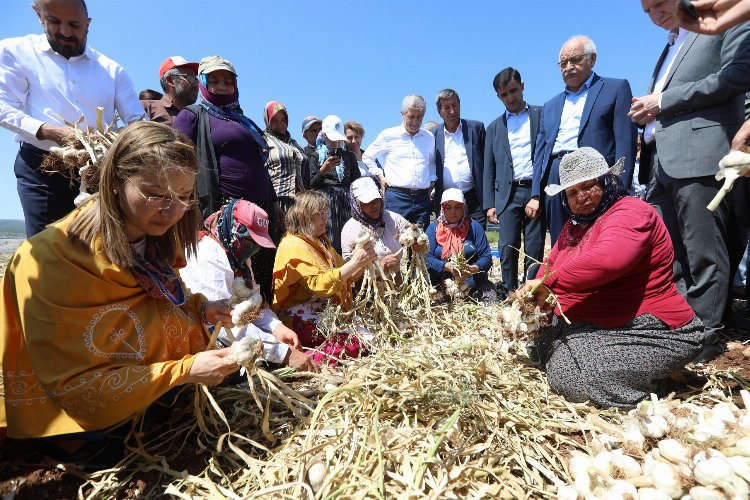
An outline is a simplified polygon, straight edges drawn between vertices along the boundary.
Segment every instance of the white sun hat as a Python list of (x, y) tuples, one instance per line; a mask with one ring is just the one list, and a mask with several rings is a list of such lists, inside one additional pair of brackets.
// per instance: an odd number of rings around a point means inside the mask
[(619, 159), (612, 167), (609, 167), (604, 157), (592, 147), (583, 147), (565, 155), (560, 162), (559, 169), (560, 184), (550, 184), (545, 187), (545, 194), (552, 196), (574, 185), (587, 180), (595, 179), (606, 174), (610, 174), (620, 175), (624, 169), (624, 157)]
[(322, 131), (329, 140), (334, 141), (345, 141), (346, 137), (344, 133), (343, 121), (337, 115), (327, 115), (322, 122)]

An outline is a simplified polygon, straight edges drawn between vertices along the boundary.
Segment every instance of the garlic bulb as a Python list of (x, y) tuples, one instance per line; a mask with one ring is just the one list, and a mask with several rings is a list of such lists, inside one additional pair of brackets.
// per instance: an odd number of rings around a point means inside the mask
[(692, 500), (722, 500), (726, 497), (718, 490), (712, 488), (708, 488), (704, 486), (694, 486), (689, 490), (689, 494)]
[(705, 486), (717, 486), (723, 489), (724, 486), (731, 484), (734, 473), (731, 465), (724, 459), (717, 457), (711, 457), (697, 461), (693, 470), (693, 474), (697, 482)]
[(669, 500), (672, 498), (661, 491), (655, 488), (646, 487), (644, 488), (638, 488), (638, 500)]
[(318, 492), (323, 484), (326, 474), (326, 466), (324, 462), (319, 459), (314, 459), (309, 463), (307, 473), (308, 481), (314, 493)]
[(669, 429), (668, 423), (664, 417), (657, 415), (647, 416), (640, 421), (640, 429), (644, 436), (659, 439), (665, 436)]
[(244, 337), (238, 341), (237, 341), (232, 344), (228, 358), (234, 361), (239, 365), (249, 369), (253, 366), (255, 360), (263, 357), (262, 342), (251, 337)]
[(428, 241), (428, 236), (423, 232), (419, 234), (416, 241), (419, 245), (423, 245), (427, 243), (429, 240)]
[(232, 321), (234, 325), (240, 327), (245, 326), (258, 318), (261, 312), (263, 304), (263, 297), (258, 293), (253, 293), (251, 296), (242, 302), (235, 306), (232, 312)]
[(232, 287), (233, 295), (239, 299), (244, 299), (249, 297), (255, 292), (251, 288), (247, 287), (245, 280), (241, 277), (235, 277), (232, 283)]
[(623, 499), (624, 500), (637, 499), (639, 496), (636, 487), (628, 481), (624, 480), (615, 480), (608, 490), (605, 493), (604, 498), (615, 500)]
[(671, 498), (680, 498), (684, 492), (680, 479), (674, 467), (663, 462), (655, 461), (650, 473), (654, 487), (666, 495)]
[(658, 443), (658, 448), (661, 455), (672, 463), (677, 464), (690, 463), (690, 458), (687, 449), (678, 441), (674, 439), (664, 439)]

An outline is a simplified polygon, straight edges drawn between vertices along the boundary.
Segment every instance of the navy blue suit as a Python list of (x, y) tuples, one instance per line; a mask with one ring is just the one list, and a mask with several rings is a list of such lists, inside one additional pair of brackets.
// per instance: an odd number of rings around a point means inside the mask
[[(475, 188), (473, 192), (465, 192), (467, 214), (483, 226), (486, 220), (483, 208), (483, 167), (485, 136), (485, 127), (481, 121), (461, 119), (460, 124), (467, 156)], [(444, 159), (445, 155), (445, 125), (443, 122), (435, 132), (436, 173), (437, 177), (434, 198), (436, 213), (440, 214), (440, 200), (444, 191), (443, 182)]]
[[(514, 182), (514, 169), (507, 127), (507, 113), (503, 114), (488, 126), (485, 144), (483, 210), (495, 208), (499, 220), (500, 230), (498, 248), (500, 255), (503, 286), (508, 292), (518, 287), (518, 250), (521, 244), (521, 234), (524, 234), (525, 273), (535, 261), (543, 260), (544, 238), (540, 219), (534, 220), (526, 216), (525, 208), (532, 195), (531, 190), (532, 186), (523, 182)], [(531, 158), (533, 162), (542, 107), (528, 104)]]
[[(634, 167), (636, 147), (636, 126), (627, 115), (630, 109), (632, 96), (631, 88), (627, 80), (601, 77), (594, 74), (581, 117), (578, 138), (578, 147), (591, 146), (603, 155), (608, 165), (612, 165), (621, 157), (625, 157), (625, 169), (621, 177), (626, 187), (630, 189)], [(533, 195), (540, 196), (543, 221), (544, 226), (549, 230), (554, 244), (564, 223), (568, 217), (561, 205), (559, 194), (551, 197), (545, 196), (543, 189), (546, 185), (559, 183), (559, 159), (551, 157), (559, 129), (566, 93), (562, 92), (544, 104), (541, 117), (534, 162)]]

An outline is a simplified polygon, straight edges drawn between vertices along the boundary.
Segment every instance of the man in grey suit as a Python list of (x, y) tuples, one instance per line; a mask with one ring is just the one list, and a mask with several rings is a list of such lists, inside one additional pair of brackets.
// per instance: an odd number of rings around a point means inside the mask
[[(750, 88), (750, 24), (746, 23), (714, 36), (693, 34), (682, 29), (670, 31), (669, 42), (662, 52), (653, 74), (648, 95), (633, 99), (630, 113), (631, 119), (645, 128), (640, 167), (641, 182), (648, 183), (647, 200), (660, 212), (670, 233), (675, 252), (674, 273), (678, 287), (706, 327), (704, 350), (696, 361), (707, 361), (722, 352), (717, 333), (722, 327), (722, 317), (726, 308), (730, 266), (727, 248), (727, 223), (731, 209), (728, 196), (714, 213), (705, 208), (718, 191), (720, 183), (714, 179), (719, 160), (729, 151), (732, 138), (743, 122), (744, 92)], [(653, 5), (655, 0), (641, 0), (642, 6), (656, 26), (670, 27), (669, 17)]]
[(489, 222), (500, 224), (500, 236), (498, 245), (501, 261), (502, 285), (506, 294), (518, 288), (518, 252), (523, 234), (526, 258), (524, 268), (525, 274), (534, 262), (542, 260), (544, 242), (541, 222), (538, 217), (532, 217), (532, 209), (529, 204), (532, 200), (533, 157), (542, 107), (527, 104), (523, 97), (524, 84), (518, 71), (510, 66), (499, 72), (493, 80), (493, 86), (498, 97), (505, 106), (506, 111), (488, 126), (484, 150), (484, 206)]

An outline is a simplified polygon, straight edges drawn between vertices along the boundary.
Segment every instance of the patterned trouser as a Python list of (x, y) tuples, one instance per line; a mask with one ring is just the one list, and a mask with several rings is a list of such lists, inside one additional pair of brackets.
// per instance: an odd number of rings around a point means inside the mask
[(673, 330), (657, 318), (648, 313), (636, 318), (623, 327), (615, 329), (603, 329), (592, 324), (574, 322), (568, 325), (556, 317), (551, 325), (543, 328), (537, 344), (540, 362), (545, 366), (549, 383), (552, 388), (571, 402), (589, 402), (597, 406), (628, 408), (649, 397), (650, 393), (659, 393), (662, 381), (681, 369), (702, 350), (703, 325), (697, 317), (683, 327)]

